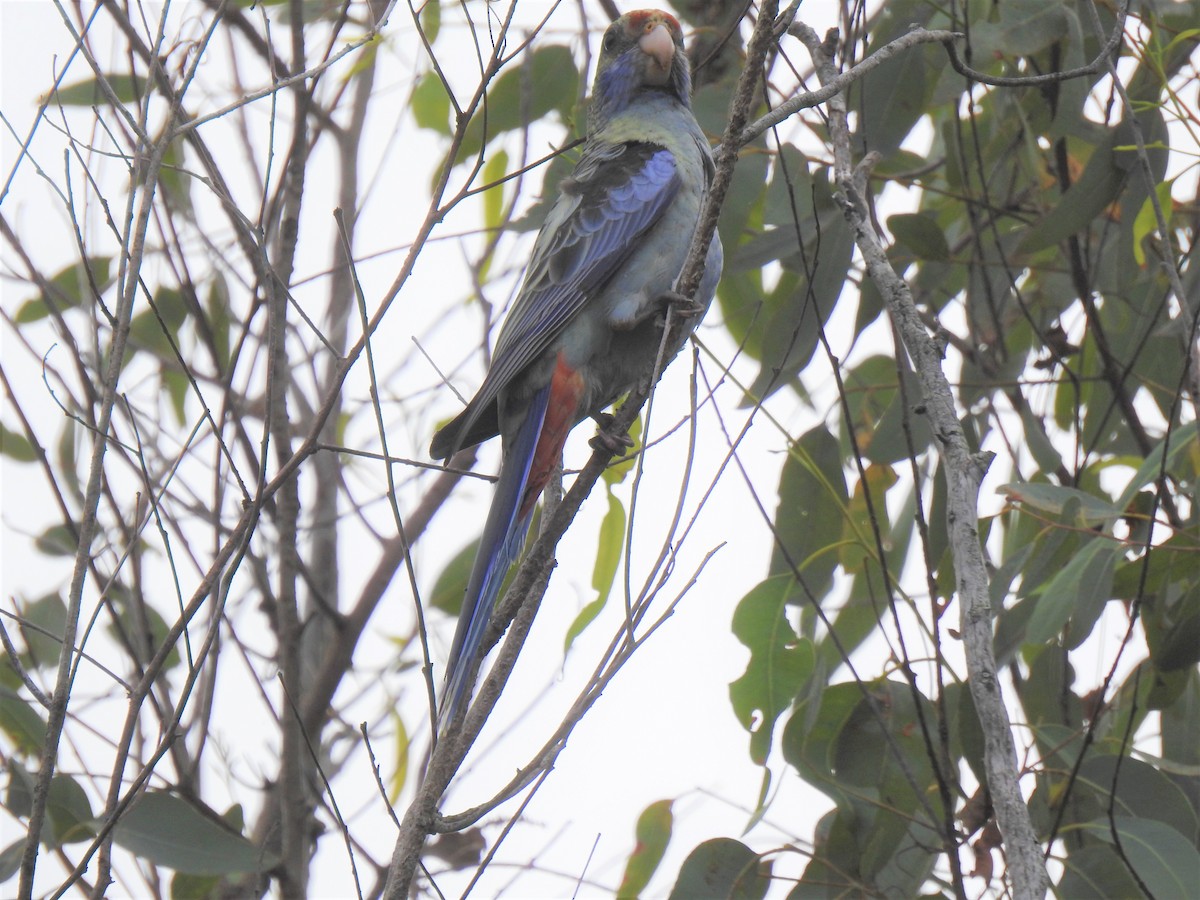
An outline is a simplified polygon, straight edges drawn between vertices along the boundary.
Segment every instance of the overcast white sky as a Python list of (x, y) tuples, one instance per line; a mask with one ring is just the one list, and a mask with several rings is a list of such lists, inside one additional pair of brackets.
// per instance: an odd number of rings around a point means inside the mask
[[(733, 719), (727, 685), (743, 673), (747, 655), (729, 631), (734, 604), (765, 574), (771, 544), (741, 476), (731, 469), (720, 481), (682, 551), (667, 599), (680, 587), (706, 553), (724, 542), (696, 588), (646, 649), (637, 655), (590, 713), (479, 886), (477, 896), (494, 896), (512, 881), (511, 896), (569, 896), (595, 845), (587, 876), (603, 887), (582, 886), (579, 896), (606, 896), (620, 879), (638, 813), (653, 800), (675, 798), (675, 835), (650, 894), (666, 893), (687, 852), (706, 837), (741, 837), (760, 790), (761, 773), (747, 758), (747, 737)], [(590, 583), (596, 529), (606, 505), (597, 493), (561, 547), (557, 571), (521, 663), (467, 769), (451, 789), (445, 809), (456, 812), (489, 797), (541, 744), (590, 673), (597, 654), (622, 621), (619, 595), (562, 664), (562, 638), (579, 608), (593, 598)], [(421, 57), (405, 9), (393, 14), (376, 84), (381, 95), (395, 97), (395, 113), (376, 117), (363, 153), (363, 183), (374, 183), (360, 226), (359, 255), (380, 254), (358, 269), (368, 297), (379, 296), (393, 278), (425, 208), (423, 197), (442, 148), (430, 135), (415, 131), (402, 108)], [(52, 4), (43, 0), (0, 0), (0, 104), (18, 134), (25, 135), (37, 104), (72, 45)], [(465, 354), (462, 328), (432, 326), (470, 293), (462, 243), (430, 243), (376, 345), (408, 356), (411, 336), (426, 336), (430, 352), (446, 370), (458, 367)], [(53, 520), (53, 506), (33, 470), (2, 459), (3, 599), (4, 606), (64, 587), (66, 569), (30, 565), (29, 539)], [(214, 731), (235, 781), (248, 785), (273, 771), (274, 741), (254, 691), (231, 669)], [(67, 217), (27, 161), (4, 204), (4, 215), (23, 237), (43, 271), (57, 271), (74, 256)], [(686, 430), (648, 457), (633, 580), (655, 556), (671, 512)], [(387, 861), (394, 835), (363, 753), (355, 751), (334, 786), (353, 833), (380, 861)], [(477, 532), (489, 491), (485, 484), (464, 484), (418, 547), (419, 573), (427, 590), (443, 563)], [(766, 820), (744, 839), (758, 850), (811, 840), (812, 825), (831, 803), (790, 773)], [(45, 437), (56, 436), (61, 415), (40, 384), (40, 358), (54, 340), (48, 328), (33, 334), (45, 340), (27, 351), (5, 326), (2, 364)], [(365, 673), (396, 653), (390, 636), (405, 632), (412, 604), (402, 578), (397, 579), (357, 653)], [(772, 513), (784, 439), (777, 430), (759, 424), (742, 447), (760, 498)], [(327, 266), (332, 226), (332, 187), (317, 184), (305, 198), (307, 212), (328, 225), (309, 229), (299, 272), (317, 275)], [(313, 896), (345, 896), (352, 886), (344, 846), (336, 835), (324, 838), (313, 873)], [(688, 515), (721, 466), (726, 451), (714, 416), (703, 412)], [(655, 414), (660, 426), (686, 414), (690, 361), (684, 353), (664, 380)], [(378, 720), (381, 696), (371, 678), (351, 676), (342, 694), (346, 721)], [(770, 406), (793, 435), (831, 418), (831, 405), (819, 399), (816, 414), (785, 391)], [(418, 730), (425, 701), (412, 671), (384, 685), (412, 730)], [(433, 421), (395, 421), (392, 452), (423, 457)], [(33, 147), (33, 159), (61, 182), (63, 135), (44, 124)], [(3, 307), (8, 313), (35, 292), (9, 278), (13, 261), (4, 247)], [(715, 308), (699, 335), (723, 360), (732, 356)], [(564, 3), (542, 41), (576, 33), (579, 19), (576, 5)], [(833, 24), (835, 2), (807, 0), (802, 16), (819, 31)], [(736, 389), (726, 384), (717, 400), (732, 432), (745, 418)], [(442, 226), (449, 235), (478, 227), (478, 209), (467, 207)], [(346, 561), (344, 579), (352, 591), (375, 560), (372, 546), (367, 559)], [(443, 658), (454, 624), (434, 613), (434, 652)], [(453, 376), (461, 390), (472, 391), (482, 371), (476, 359)], [(568, 444), (567, 467), (586, 459), (586, 427)], [(505, 245), (504, 262), (517, 272), (528, 244)], [(4, 178), (14, 165), (16, 142), (7, 132), (2, 140)], [(409, 370), (423, 387), (436, 383), (436, 373), (410, 361)], [(230, 795), (248, 803), (247, 819), (253, 821), (254, 789), (234, 785)], [(401, 501), (414, 507), (425, 482), (416, 480), (402, 488)], [(798, 874), (804, 858), (784, 855), (776, 872)], [(206, 71), (223, 71), (225, 47), (214, 45)], [(0, 812), (0, 845), (15, 839), (14, 824)], [(995, 511), (999, 476), (984, 486), (984, 502)], [(449, 875), (441, 886), (448, 896), (459, 893), (466, 882)], [(372, 451), (372, 425), (364, 420), (355, 432)], [(382, 484), (382, 472), (364, 466), (361, 483)], [(101, 711), (115, 722), (124, 711), (119, 697)], [(390, 749), (385, 737), (375, 747), (387, 774)], [(348, 386), (348, 395), (362, 400), (366, 382), (360, 377)], [(186, 18), (203, 7), (174, 3), (173, 14)], [(463, 50), (459, 77), (469, 78), (474, 59)], [(834, 352), (844, 356), (849, 338), (834, 331)], [(221, 779), (213, 777), (211, 803), (221, 809)], [(264, 661), (253, 674), (266, 681), (274, 675)], [(520, 15), (540, 15), (544, 4), (529, 3)], [(68, 83), (88, 74), (78, 60)], [(118, 43), (112, 42), (111, 66), (121, 63)], [(484, 458), (483, 468), (495, 468), (494, 448)], [(265, 103), (256, 108), (265, 125), (269, 111)], [(604, 16), (589, 2), (593, 22)], [(272, 646), (264, 621), (263, 648)], [(521, 870), (535, 856), (535, 871)]]

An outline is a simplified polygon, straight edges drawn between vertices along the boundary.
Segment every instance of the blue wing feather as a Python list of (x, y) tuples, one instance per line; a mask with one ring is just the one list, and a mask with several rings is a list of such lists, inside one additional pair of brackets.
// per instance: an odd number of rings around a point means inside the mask
[(562, 187), (561, 197), (552, 209), (537, 240), (522, 290), (497, 340), (492, 363), (480, 389), (464, 412), (434, 438), (433, 457), (446, 458), (464, 445), (476, 422), (495, 404), (501, 390), (544, 353), (570, 321), (638, 246), (638, 240), (659, 220), (679, 190), (680, 180), (674, 155), (664, 147), (652, 143), (634, 142), (618, 144), (600, 144), (589, 148)]

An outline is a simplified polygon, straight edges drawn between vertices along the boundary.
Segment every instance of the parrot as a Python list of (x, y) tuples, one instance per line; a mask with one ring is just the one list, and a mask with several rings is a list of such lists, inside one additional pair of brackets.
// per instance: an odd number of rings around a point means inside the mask
[[(666, 307), (673, 302), (688, 323), (665, 359), (675, 356), (712, 301), (723, 264), (722, 245), (715, 234), (707, 251), (703, 279), (690, 305), (675, 290), (715, 168), (710, 146), (691, 109), (691, 73), (678, 20), (662, 10), (638, 10), (621, 15), (604, 32), (587, 115), (587, 131), (578, 163), (564, 181), (537, 237), (522, 286), (500, 330), (488, 369), (479, 389), (463, 411), (435, 434), (429, 451), (434, 459), (448, 460), (457, 452), (500, 434), (501, 467), (452, 642), (437, 718), (439, 730), (453, 721), (474, 689), (468, 678), (505, 576), (524, 544), (534, 506), (559, 461), (569, 432), (585, 418), (608, 421), (602, 410), (636, 385), (658, 356)], [(623, 440), (602, 434), (598, 438), (610, 445)]]

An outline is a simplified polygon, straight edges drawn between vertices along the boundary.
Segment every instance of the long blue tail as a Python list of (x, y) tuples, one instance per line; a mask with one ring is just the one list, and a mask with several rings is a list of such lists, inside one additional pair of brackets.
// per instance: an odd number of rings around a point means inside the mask
[(439, 730), (447, 726), (469, 698), (473, 684), (467, 682), (468, 670), (478, 652), (505, 576), (521, 551), (531, 518), (531, 511), (521, 515), (519, 507), (525, 494), (531, 466), (543, 427), (550, 389), (549, 384), (532, 397), (522, 426), (506, 445), (499, 478), (470, 576), (447, 665), (447, 673), (439, 705), (438, 720)]

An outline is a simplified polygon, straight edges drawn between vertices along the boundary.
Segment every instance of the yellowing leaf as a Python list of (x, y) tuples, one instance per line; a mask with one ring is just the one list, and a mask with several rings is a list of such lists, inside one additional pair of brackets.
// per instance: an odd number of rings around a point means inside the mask
[[(871, 464), (865, 471), (865, 481), (860, 481), (856, 486), (849, 507), (843, 530), (844, 542), (839, 550), (840, 561), (847, 572), (861, 571), (865, 560), (876, 558), (878, 551), (875, 535), (875, 526), (879, 528), (881, 536), (885, 541), (890, 529), (884, 498), (886, 492), (899, 481), (895, 471), (890, 465)], [(867, 489), (871, 502), (869, 507)], [(875, 522), (871, 522), (873, 511)]]
[(420, 24), (426, 39), (431, 45), (435, 42), (440, 31), (441, 19), (441, 13), (440, 0), (427, 0), (420, 12)]
[(406, 782), (411, 741), (400, 715), (393, 710), (391, 716), (396, 732), (396, 752), (395, 767), (390, 782), (388, 793), (388, 800), (391, 805), (395, 805), (398, 800)]
[(605, 606), (613, 585), (623, 550), (626, 522), (626, 513), (620, 500), (610, 493), (608, 510), (601, 525), (591, 586), (597, 591), (597, 597), (584, 606), (571, 624), (564, 639), (564, 654), (569, 651), (574, 641), (598, 615)]
[[(1144, 239), (1157, 230), (1158, 225), (1152, 198), (1148, 197), (1136, 217), (1133, 228), (1133, 253), (1137, 264), (1141, 267), (1146, 266), (1146, 256), (1144, 246)], [(1171, 192), (1175, 180), (1171, 180), (1159, 184), (1156, 188), (1156, 197), (1161, 208), (1169, 231), (1172, 209)]]
[(492, 185), (483, 192), (484, 212), (484, 223), (486, 228), (490, 230), (499, 229), (501, 225), (504, 205), (504, 185), (501, 181), (507, 173), (507, 169), (509, 158), (507, 153), (501, 149), (492, 155), (484, 169), (483, 176), (484, 183)]
[(420, 127), (436, 131), (447, 136), (451, 135), (450, 118), (450, 99), (441, 80), (433, 70), (424, 74), (411, 95), (410, 106), (416, 124)]

